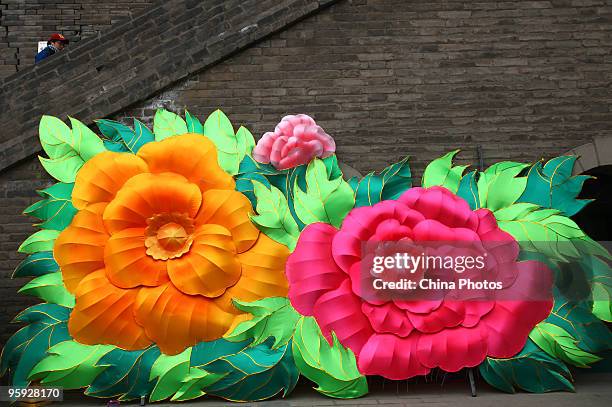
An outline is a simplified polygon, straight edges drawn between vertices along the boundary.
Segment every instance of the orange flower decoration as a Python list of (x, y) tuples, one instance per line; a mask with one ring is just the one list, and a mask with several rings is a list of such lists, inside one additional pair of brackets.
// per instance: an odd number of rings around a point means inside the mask
[(174, 355), (199, 342), (217, 339), (247, 316), (232, 305), (232, 299), (251, 301), (270, 296), (287, 296), (287, 284), (283, 270), (289, 249), (259, 232), (250, 221), (251, 204), (244, 195), (234, 190), (234, 180), (218, 166), (215, 146), (210, 140), (198, 134), (184, 134), (144, 145), (137, 154), (105, 152), (88, 161), (78, 172), (73, 192), (73, 205), (79, 210), (69, 227), (55, 241), (54, 256), (61, 268), (65, 286), (77, 298), (67, 326), (74, 339), (85, 344), (111, 344), (127, 350), (143, 349), (155, 342), (164, 354)]

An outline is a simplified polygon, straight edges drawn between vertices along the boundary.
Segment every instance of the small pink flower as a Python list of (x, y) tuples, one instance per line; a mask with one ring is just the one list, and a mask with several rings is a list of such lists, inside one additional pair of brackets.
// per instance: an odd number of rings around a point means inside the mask
[(260, 163), (271, 163), (276, 169), (283, 170), (306, 164), (316, 157), (325, 158), (332, 155), (335, 151), (335, 143), (332, 137), (325, 132), (310, 116), (303, 114), (284, 116), (273, 132), (266, 132), (259, 141), (253, 151), (253, 158)]

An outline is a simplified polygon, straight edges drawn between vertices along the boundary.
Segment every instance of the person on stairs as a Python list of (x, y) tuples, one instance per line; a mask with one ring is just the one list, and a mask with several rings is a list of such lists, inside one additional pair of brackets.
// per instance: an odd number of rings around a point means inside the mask
[(69, 42), (70, 41), (63, 36), (64, 35), (57, 33), (52, 34), (47, 42), (47, 47), (40, 51), (35, 57), (35, 63), (38, 63), (48, 57), (60, 51), (62, 51)]

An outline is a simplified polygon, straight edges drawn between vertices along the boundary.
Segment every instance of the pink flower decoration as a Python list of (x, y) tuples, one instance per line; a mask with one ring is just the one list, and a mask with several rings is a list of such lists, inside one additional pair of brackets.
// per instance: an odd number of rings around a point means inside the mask
[(325, 132), (310, 116), (303, 114), (284, 116), (273, 132), (266, 132), (258, 142), (253, 151), (253, 158), (260, 163), (270, 163), (277, 169), (282, 170), (309, 163), (315, 157), (325, 158), (332, 155), (335, 151), (335, 143), (332, 137)]
[[(295, 309), (304, 315), (314, 316), (329, 341), (333, 330), (341, 343), (355, 353), (361, 374), (378, 375), (399, 380), (425, 374), (435, 367), (451, 372), (480, 364), (486, 357), (507, 358), (517, 354), (523, 347), (533, 327), (548, 316), (552, 306), (550, 270), (538, 261), (517, 261), (519, 247), (513, 237), (499, 228), (493, 214), (487, 209), (471, 210), (467, 202), (442, 187), (411, 188), (396, 201), (383, 201), (372, 206), (355, 208), (346, 217), (340, 230), (328, 224), (318, 223), (308, 225), (301, 234), (295, 250), (288, 259), (286, 271), (290, 287), (288, 296)], [(477, 242), (495, 247), (501, 242), (507, 249), (502, 251), (492, 251), (486, 263), (498, 271), (502, 270), (509, 282), (500, 292), (507, 294), (483, 300), (461, 300), (448, 295), (435, 299), (370, 301), (360, 294), (361, 263), (366, 257), (362, 250), (363, 242), (400, 241), (416, 242), (439, 241)], [(535, 285), (533, 277), (545, 280)]]

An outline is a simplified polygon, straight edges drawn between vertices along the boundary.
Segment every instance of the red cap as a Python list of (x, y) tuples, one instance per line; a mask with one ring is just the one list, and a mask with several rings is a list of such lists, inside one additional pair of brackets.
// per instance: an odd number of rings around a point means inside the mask
[(51, 42), (56, 41), (60, 41), (65, 43), (69, 43), (69, 40), (65, 38), (62, 34), (58, 33), (53, 33), (50, 37), (48, 41)]

